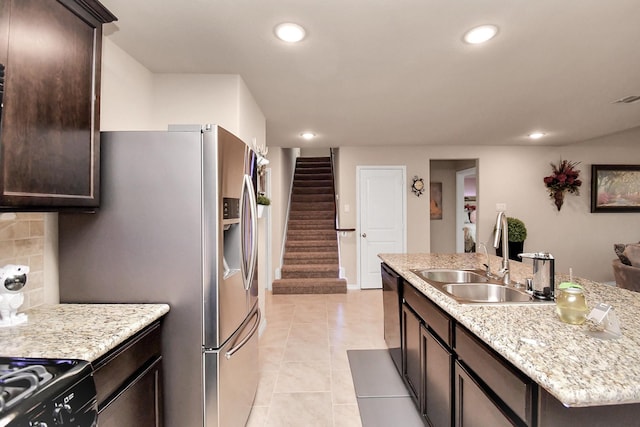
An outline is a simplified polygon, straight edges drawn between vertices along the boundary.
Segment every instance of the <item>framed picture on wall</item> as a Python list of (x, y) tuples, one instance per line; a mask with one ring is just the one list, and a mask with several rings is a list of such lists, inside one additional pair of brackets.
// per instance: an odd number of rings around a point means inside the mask
[(591, 212), (640, 212), (640, 165), (599, 165), (593, 164), (591, 178)]
[(442, 220), (442, 182), (430, 182), (430, 220)]

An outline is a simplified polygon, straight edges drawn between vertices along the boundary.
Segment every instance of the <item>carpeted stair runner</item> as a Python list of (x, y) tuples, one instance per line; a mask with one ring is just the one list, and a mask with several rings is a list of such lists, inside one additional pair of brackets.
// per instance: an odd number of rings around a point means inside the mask
[(275, 294), (305, 294), (346, 293), (346, 280), (339, 278), (338, 244), (335, 228), (335, 212), (333, 179), (329, 157), (301, 157), (297, 159), (293, 184), (283, 263), (281, 270), (281, 279), (274, 280), (271, 291)]

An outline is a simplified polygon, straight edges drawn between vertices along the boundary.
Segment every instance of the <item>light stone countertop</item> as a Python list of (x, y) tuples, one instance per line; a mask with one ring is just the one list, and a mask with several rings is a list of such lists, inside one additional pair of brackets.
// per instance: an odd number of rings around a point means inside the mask
[[(555, 313), (555, 304), (543, 305), (525, 305), (481, 306), (460, 304), (436, 289), (409, 270), (417, 268), (444, 268), (483, 269), (482, 264), (486, 262), (485, 254), (379, 254), (380, 258), (421, 292), (560, 401), (567, 406), (597, 406), (640, 402), (640, 293), (630, 291), (576, 277), (572, 281), (582, 284), (589, 309), (601, 302), (612, 305), (619, 320), (623, 336), (613, 340), (601, 340), (586, 334), (593, 325), (572, 325), (561, 322)], [(510, 261), (511, 279), (523, 283), (525, 278), (532, 276), (532, 263)], [(490, 255), (492, 272), (499, 270), (501, 258)], [(556, 274), (556, 284), (568, 280), (568, 275)], [(524, 343), (521, 338), (535, 340), (536, 344)]]
[(70, 358), (93, 362), (170, 311), (168, 304), (59, 304), (33, 308), (25, 311), (28, 316), (27, 322), (18, 325), (0, 328), (0, 356), (15, 357)]

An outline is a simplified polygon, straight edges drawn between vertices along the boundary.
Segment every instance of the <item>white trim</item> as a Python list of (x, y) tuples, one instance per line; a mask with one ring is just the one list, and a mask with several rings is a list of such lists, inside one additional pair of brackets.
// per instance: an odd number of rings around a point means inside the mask
[(288, 223), (291, 204), (293, 186), (295, 178), (295, 172), (297, 160), (300, 156), (299, 150), (294, 161), (293, 168), (293, 172), (291, 175), (290, 186), (289, 190), (288, 203), (286, 209), (286, 211), (283, 228), (283, 233), (281, 241), (281, 250), (279, 267), (275, 270), (275, 280), (281, 279), (281, 269), (283, 265), (284, 261), (284, 256), (286, 243), (286, 239), (288, 228)]
[[(266, 223), (265, 238), (266, 242), (265, 247), (266, 255), (265, 253), (266, 272), (267, 278), (266, 276), (267, 284), (266, 289), (271, 290), (273, 281), (272, 274), (272, 252), (271, 250), (273, 237), (272, 236), (272, 224), (273, 220), (272, 209), (264, 209), (266, 212)], [(265, 190), (267, 196), (271, 198), (272, 191), (271, 190), (271, 168), (265, 168)]]
[(402, 253), (407, 253), (407, 193), (409, 190), (407, 186), (406, 170), (406, 166), (383, 165), (357, 166), (356, 167), (356, 233), (357, 241), (356, 245), (357, 253), (357, 289), (361, 289), (361, 245), (362, 239), (357, 236), (360, 236), (361, 224), (360, 191), (361, 191), (360, 176), (361, 172), (365, 170), (402, 170), (402, 188), (400, 189), (402, 197), (402, 215), (403, 219), (402, 246)]

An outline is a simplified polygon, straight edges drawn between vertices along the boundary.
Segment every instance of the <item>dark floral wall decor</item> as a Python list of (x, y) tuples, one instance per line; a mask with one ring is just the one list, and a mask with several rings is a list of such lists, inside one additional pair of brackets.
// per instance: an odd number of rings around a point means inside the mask
[(579, 178), (580, 170), (576, 169), (576, 166), (581, 162), (574, 162), (566, 160), (561, 160), (558, 165), (551, 163), (552, 171), (552, 175), (545, 177), (544, 182), (550, 196), (559, 212), (563, 204), (565, 192), (568, 192), (572, 194), (579, 195), (579, 188), (583, 182)]

